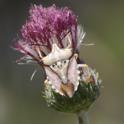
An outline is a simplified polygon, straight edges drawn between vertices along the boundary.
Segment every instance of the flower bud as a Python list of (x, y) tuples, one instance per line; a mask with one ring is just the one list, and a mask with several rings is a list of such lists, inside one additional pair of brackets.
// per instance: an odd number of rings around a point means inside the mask
[[(45, 88), (43, 93), (46, 100), (49, 106), (54, 108), (59, 111), (63, 112), (76, 113), (82, 111), (82, 110), (87, 111), (88, 109), (91, 105), (98, 97), (100, 94), (101, 81), (98, 77), (98, 73), (94, 70), (89, 67), (85, 63), (84, 65), (82, 64), (78, 70), (80, 72), (79, 74), (80, 76), (78, 88), (74, 94), (70, 97), (70, 95), (68, 95), (69, 89), (67, 90), (67, 94), (65, 90), (65, 94), (60, 94), (56, 91), (57, 90), (52, 88), (52, 84), (50, 84), (48, 80), (45, 80), (44, 85), (45, 83)], [(87, 67), (84, 67), (85, 66)]]

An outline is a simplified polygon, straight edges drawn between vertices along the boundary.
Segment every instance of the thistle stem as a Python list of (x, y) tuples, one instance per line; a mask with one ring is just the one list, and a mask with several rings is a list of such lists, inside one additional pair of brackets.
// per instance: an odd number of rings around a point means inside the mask
[(87, 117), (87, 112), (81, 112), (77, 113), (78, 120), (78, 124), (89, 124), (88, 115)]

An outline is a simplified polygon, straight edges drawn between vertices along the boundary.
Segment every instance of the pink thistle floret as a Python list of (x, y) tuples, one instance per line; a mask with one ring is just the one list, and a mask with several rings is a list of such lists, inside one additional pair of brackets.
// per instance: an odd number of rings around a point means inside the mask
[[(40, 53), (43, 55), (41, 56), (45, 56), (50, 52), (51, 52), (53, 42), (57, 42), (56, 43), (60, 48), (64, 48), (66, 43), (63, 42), (63, 40), (66, 36), (69, 32), (70, 33), (73, 50), (75, 50), (77, 45), (77, 22), (77, 18), (75, 14), (68, 8), (67, 7), (63, 8), (58, 8), (54, 5), (50, 7), (45, 8), (40, 5), (39, 6), (33, 5), (29, 11), (29, 17), (25, 25), (22, 26), (21, 33), (21, 37), (19, 41), (18, 41), (16, 45), (16, 49), (23, 53), (32, 57), (36, 60), (39, 61), (37, 53), (38, 51), (37, 47), (39, 47)], [(54, 36), (57, 40), (55, 41), (51, 40)], [(37, 52), (36, 50), (37, 48)]]
[[(91, 69), (88, 65), (80, 61), (79, 54), (79, 47), (80, 47), (85, 35), (82, 26), (77, 24), (77, 18), (75, 14), (68, 8), (67, 7), (61, 8), (59, 8), (54, 5), (50, 7), (42, 7), (40, 4), (39, 6), (33, 5), (29, 11), (29, 16), (26, 22), (27, 23), (23, 25), (21, 29), (21, 35), (18, 41), (15, 45), (15, 49), (19, 51), (24, 54), (24, 58), (23, 56), (18, 62), (17, 60), (18, 63), (23, 62), (29, 63), (30, 62), (36, 62), (41, 66), (43, 67), (45, 72), (46, 72), (46, 78), (44, 82), (46, 98), (50, 99), (54, 99), (50, 102), (56, 101), (56, 94), (65, 101), (65, 97), (67, 96), (71, 98), (74, 98), (73, 100), (69, 99), (62, 105), (68, 106), (68, 103), (70, 103), (74, 101), (73, 106), (77, 108), (77, 104), (75, 104), (75, 98), (80, 96), (84, 99), (83, 101), (79, 101), (79, 106), (83, 104), (81, 103), (83, 102), (88, 100), (88, 106), (89, 104), (89, 99), (93, 99), (89, 97), (89, 93), (93, 93), (90, 91), (96, 92), (98, 95), (94, 86), (95, 84), (99, 89), (99, 84), (98, 73), (97, 73)], [(82, 97), (83, 91), (82, 93), (83, 89), (87, 96), (86, 100), (84, 98), (84, 94), (83, 97)], [(80, 110), (80, 106), (79, 109), (76, 109), (76, 112)], [(61, 105), (61, 101), (57, 102)], [(69, 112), (70, 110), (70, 104), (69, 106)], [(77, 90), (80, 88), (82, 90)], [(78, 92), (75, 94), (76, 90)], [(93, 98), (96, 97), (95, 95)], [(93, 85), (91, 84), (94, 83)]]

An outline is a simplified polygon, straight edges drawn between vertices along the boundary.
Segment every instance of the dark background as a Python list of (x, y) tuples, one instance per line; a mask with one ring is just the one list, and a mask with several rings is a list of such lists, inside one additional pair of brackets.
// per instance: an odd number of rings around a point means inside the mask
[(44, 100), (41, 96), (41, 83), (43, 83), (44, 75), (40, 70), (38, 72), (32, 81), (30, 81), (30, 77), (33, 71), (37, 67), (30, 65), (26, 65), (20, 66), (15, 63), (15, 60), (19, 58), (20, 54), (14, 51), (10, 48), (17, 36), (21, 27), (25, 22), (28, 15), (28, 11), (32, 3), (41, 4), (44, 6), (49, 6), (55, 3), (58, 6), (67, 6), (71, 8), (78, 16), (79, 23), (83, 25), (84, 29), (87, 34), (85, 38), (85, 43), (95, 43), (95, 46), (84, 47), (83, 45), (81, 48), (81, 56), (91, 67), (96, 68), (100, 75), (103, 81), (104, 88), (102, 88), (100, 97), (90, 109), (89, 114), (91, 124), (124, 124), (124, 2), (117, 0), (98, 0), (100, 1), (92, 0), (0, 0), (0, 124), (65, 124), (77, 124), (76, 116), (72, 114), (67, 114), (58, 112), (52, 109), (48, 108)]

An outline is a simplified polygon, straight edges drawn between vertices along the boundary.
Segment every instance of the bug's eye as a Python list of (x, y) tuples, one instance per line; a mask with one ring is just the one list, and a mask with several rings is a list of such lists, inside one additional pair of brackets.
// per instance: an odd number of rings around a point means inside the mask
[(55, 67), (55, 64), (53, 64), (52, 67)]
[(63, 62), (61, 63), (65, 64), (70, 60), (63, 60)]
[(66, 64), (66, 60), (63, 60), (63, 63)]
[(54, 68), (56, 67), (56, 64), (54, 64), (49, 67)]

